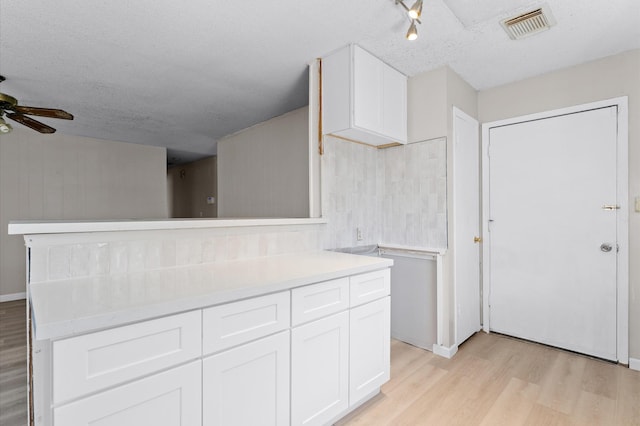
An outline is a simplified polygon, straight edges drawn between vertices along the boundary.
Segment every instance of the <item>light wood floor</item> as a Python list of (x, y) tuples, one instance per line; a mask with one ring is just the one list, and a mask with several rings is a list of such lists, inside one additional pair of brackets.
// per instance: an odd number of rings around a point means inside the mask
[(25, 300), (0, 303), (0, 426), (23, 426), (27, 424), (27, 388), (26, 384), (27, 376), (26, 333)]
[(451, 361), (397, 341), (392, 342), (391, 380), (383, 386), (381, 394), (342, 421), (337, 425), (411, 425), (485, 425), (489, 426), (508, 425), (640, 425), (640, 373), (621, 366), (555, 349), (494, 334), (490, 335), (480, 332), (463, 344)]
[[(555, 349), (494, 334), (478, 333), (461, 346), (457, 355), (450, 360), (435, 356), (431, 353), (397, 341), (392, 342), (392, 378), (383, 388), (381, 394), (342, 421), (337, 425), (389, 425), (398, 426), (443, 425), (486, 425), (490, 426), (509, 425), (640, 425), (640, 373), (624, 367)], [(0, 303), (0, 426), (26, 426), (26, 364), (25, 305), (23, 301)]]

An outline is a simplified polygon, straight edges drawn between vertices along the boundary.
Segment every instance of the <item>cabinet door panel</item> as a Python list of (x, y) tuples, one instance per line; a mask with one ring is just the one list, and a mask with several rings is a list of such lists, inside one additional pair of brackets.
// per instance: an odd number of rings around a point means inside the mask
[(354, 46), (353, 83), (354, 96), (353, 113), (353, 123), (357, 127), (373, 131), (378, 133), (382, 133), (382, 91), (383, 84), (382, 67), (383, 63), (375, 57), (357, 46)]
[(148, 377), (54, 409), (54, 426), (136, 426), (143, 425), (166, 426), (189, 426), (201, 424), (201, 361), (195, 361), (189, 364)]
[(268, 425), (279, 426), (289, 425), (289, 361), (290, 357), (289, 342), (289, 330), (229, 350), (207, 358), (203, 362), (203, 424), (209, 426), (217, 425), (224, 426)]
[(322, 59), (322, 120), (323, 132), (329, 134), (347, 129), (351, 127), (351, 108), (352, 102), (351, 98), (352, 62), (352, 58), (349, 47), (340, 50)]
[(291, 399), (291, 415), (292, 425), (323, 425), (348, 408), (349, 312), (342, 312), (299, 327), (292, 330)]
[(407, 100), (406, 96), (407, 92), (407, 78), (394, 69), (383, 63), (382, 70), (382, 133), (387, 136), (399, 142), (407, 143)]
[(350, 405), (354, 405), (390, 379), (390, 296), (350, 310)]

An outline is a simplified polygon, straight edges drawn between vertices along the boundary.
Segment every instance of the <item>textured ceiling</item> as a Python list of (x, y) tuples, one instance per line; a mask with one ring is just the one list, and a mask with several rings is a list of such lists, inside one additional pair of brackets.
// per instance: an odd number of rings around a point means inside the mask
[(73, 122), (42, 119), (63, 133), (168, 147), (171, 155), (186, 160), (215, 152), (216, 139), (306, 104), (308, 96), (306, 63), (348, 43), (356, 42), (409, 76), (447, 65), (480, 90), (631, 49), (640, 48), (640, 0), (546, 0), (558, 23), (551, 30), (520, 41), (511, 41), (499, 25), (500, 20), (543, 3), (524, 0), (425, 0), (419, 40), (410, 43), (403, 38), (409, 24), (403, 11), (390, 0), (244, 0), (240, 1), (194, 0), (182, 2), (163, 0), (141, 0), (122, 2), (87, 0), (0, 0), (0, 73), (7, 78), (0, 90), (18, 98), (22, 105), (60, 107), (76, 115)]

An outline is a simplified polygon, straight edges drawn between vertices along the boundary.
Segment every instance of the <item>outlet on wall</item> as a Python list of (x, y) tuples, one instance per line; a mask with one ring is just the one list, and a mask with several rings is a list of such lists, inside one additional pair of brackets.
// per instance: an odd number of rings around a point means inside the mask
[(640, 213), (640, 196), (637, 196), (635, 199), (635, 212), (636, 212)]
[(362, 241), (363, 239), (363, 235), (362, 228), (358, 227), (356, 229), (356, 237), (357, 241)]

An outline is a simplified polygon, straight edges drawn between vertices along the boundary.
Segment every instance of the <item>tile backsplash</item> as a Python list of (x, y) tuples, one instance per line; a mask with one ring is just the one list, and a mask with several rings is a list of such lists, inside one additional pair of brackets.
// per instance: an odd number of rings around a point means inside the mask
[[(321, 245), (327, 249), (384, 243), (416, 247), (443, 248), (447, 246), (446, 138), (442, 138), (383, 149), (379, 149), (330, 137), (325, 137), (325, 150), (322, 160), (322, 203), (323, 215), (329, 222)], [(357, 228), (361, 230), (362, 240), (357, 239)]]
[(446, 174), (446, 140), (442, 138), (385, 149), (381, 152), (384, 164), (383, 210), (382, 233), (382, 242), (407, 246), (441, 248), (447, 247), (447, 197)]
[[(353, 143), (327, 136), (325, 138), (321, 172), (322, 176), (322, 214), (328, 221), (323, 240), (323, 247), (329, 249), (376, 244), (380, 242), (380, 225), (382, 217), (380, 188), (382, 181), (379, 166), (378, 150), (369, 146)], [(357, 239), (357, 228), (360, 228), (362, 239)]]
[(44, 244), (34, 244), (30, 249), (30, 263), (41, 267), (31, 268), (30, 282), (49, 281), (73, 278), (113, 275), (152, 270), (219, 262), (317, 250), (321, 249), (322, 225), (305, 225), (303, 226), (279, 226), (248, 228), (212, 228), (192, 230), (177, 230), (130, 232), (109, 232), (90, 234), (77, 234), (69, 236), (69, 244), (62, 241)]

